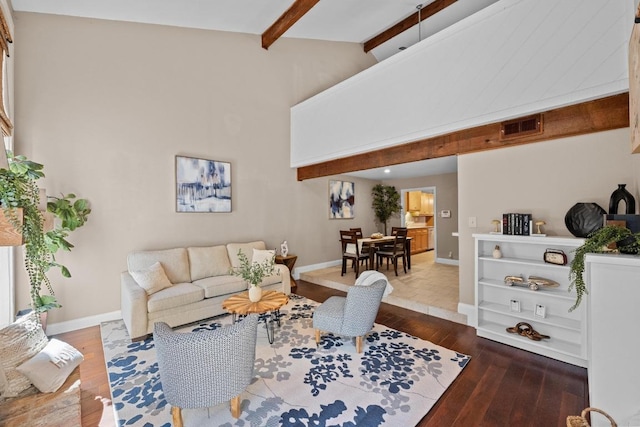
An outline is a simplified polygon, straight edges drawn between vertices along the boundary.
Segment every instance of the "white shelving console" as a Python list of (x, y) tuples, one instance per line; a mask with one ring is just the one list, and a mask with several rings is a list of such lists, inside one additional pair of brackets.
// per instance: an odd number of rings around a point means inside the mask
[[(475, 296), (477, 315), (477, 335), (519, 348), (579, 366), (587, 367), (586, 305), (584, 301), (575, 311), (569, 312), (575, 301), (575, 291), (568, 292), (569, 282), (569, 265), (573, 257), (575, 248), (583, 244), (584, 239), (560, 237), (519, 236), (496, 234), (474, 234), (475, 242)], [(544, 288), (534, 291), (526, 287), (505, 285), (504, 277), (522, 275), (526, 280), (531, 276), (538, 276), (558, 282), (561, 286), (554, 288)], [(506, 328), (515, 326), (519, 322), (529, 323), (539, 334), (548, 335), (550, 339), (535, 341), (517, 334), (507, 332)], [(569, 258), (566, 266), (544, 263), (543, 256), (546, 249), (562, 250)], [(491, 255), (496, 245), (500, 246), (503, 258), (495, 258)], [(536, 316), (535, 312), (537, 304), (544, 307), (545, 317)], [(519, 301), (520, 312), (512, 310), (511, 300)]]

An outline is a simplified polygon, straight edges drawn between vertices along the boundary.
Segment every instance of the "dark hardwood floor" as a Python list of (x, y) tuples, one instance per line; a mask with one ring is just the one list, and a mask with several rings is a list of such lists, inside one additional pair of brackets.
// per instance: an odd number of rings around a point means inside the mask
[[(561, 362), (477, 337), (473, 328), (386, 304), (382, 304), (376, 321), (389, 327), (406, 332), (418, 337), (471, 356), (470, 362), (437, 403), (418, 425), (422, 427), (463, 426), (530, 426), (543, 427), (554, 426), (565, 427), (567, 415), (578, 415), (588, 404), (587, 370)], [(93, 327), (58, 335), (59, 338), (72, 344), (84, 354), (85, 360), (81, 366), (82, 392), (82, 427), (115, 426), (111, 412), (110, 397), (99, 327)], [(332, 295), (344, 295), (343, 292), (298, 280), (298, 287), (296, 293), (320, 302)]]

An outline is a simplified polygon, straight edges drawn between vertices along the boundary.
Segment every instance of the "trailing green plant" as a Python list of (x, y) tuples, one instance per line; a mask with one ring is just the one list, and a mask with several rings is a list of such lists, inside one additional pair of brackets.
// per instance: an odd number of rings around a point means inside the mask
[(394, 186), (390, 186), (381, 184), (377, 184), (372, 189), (372, 206), (376, 220), (380, 224), (384, 225), (384, 234), (387, 235), (387, 223), (390, 218), (399, 214), (401, 210), (400, 195), (397, 191)]
[[(77, 197), (71, 193), (48, 203), (47, 209), (60, 219), (60, 224), (45, 233), (43, 213), (39, 209), (40, 195), (36, 181), (44, 176), (43, 165), (29, 160), (21, 155), (14, 156), (11, 151), (7, 151), (9, 169), (0, 168), (0, 204), (11, 225), (22, 234), (24, 241), (24, 262), (29, 280), (32, 308), (37, 312), (44, 312), (60, 306), (47, 273), (52, 267), (60, 268), (63, 277), (71, 277), (70, 272), (66, 267), (56, 262), (55, 254), (59, 249), (70, 250), (74, 246), (66, 240), (70, 231), (74, 230), (85, 223), (90, 212), (87, 201), (83, 199), (73, 200)], [(23, 209), (22, 223), (17, 214), (18, 207)], [(41, 294), (44, 286), (49, 294)]]
[(240, 262), (240, 266), (232, 269), (231, 274), (238, 276), (253, 286), (258, 286), (262, 281), (266, 277), (274, 274), (275, 267), (274, 258), (269, 258), (261, 263), (249, 261), (248, 257), (240, 249), (238, 252), (238, 258)]
[[(628, 228), (612, 225), (608, 225), (590, 234), (582, 245), (575, 250), (575, 255), (570, 265), (570, 273), (569, 277), (570, 281), (569, 291), (575, 288), (576, 292), (576, 301), (569, 311), (576, 309), (580, 304), (584, 295), (588, 294), (585, 281), (584, 282), (585, 256), (589, 253), (602, 253), (621, 252), (635, 254), (640, 253), (640, 233), (634, 234)], [(616, 243), (616, 250), (609, 249), (609, 245)]]

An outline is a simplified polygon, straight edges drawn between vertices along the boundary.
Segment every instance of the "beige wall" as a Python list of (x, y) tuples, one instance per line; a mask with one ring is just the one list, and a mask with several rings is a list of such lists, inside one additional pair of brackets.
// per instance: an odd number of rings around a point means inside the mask
[[(436, 199), (436, 204), (434, 208), (436, 212), (435, 222), (436, 221), (437, 258), (449, 258), (449, 252), (452, 252), (452, 259), (458, 259), (458, 239), (451, 234), (458, 230), (458, 179), (456, 173), (452, 173), (409, 179), (401, 179), (384, 181), (385, 184), (395, 186), (399, 192), (404, 189), (412, 189), (426, 187), (435, 187)], [(441, 218), (438, 213), (443, 209), (451, 211), (451, 218)], [(401, 222), (401, 217), (396, 217), (391, 220), (389, 226), (400, 226)]]
[[(630, 155), (629, 128), (617, 130), (459, 156), (458, 161), (460, 256), (460, 302), (474, 305), (474, 248), (473, 233), (485, 233), (491, 231), (491, 220), (500, 218), (503, 212), (531, 212), (534, 218), (546, 221), (545, 231), (549, 235), (571, 236), (564, 223), (564, 215), (577, 202), (596, 202), (607, 211), (610, 196), (619, 183), (626, 183), (629, 190), (639, 202), (640, 174), (640, 155)], [(468, 228), (468, 219), (471, 215), (477, 218), (477, 229)]]
[[(61, 254), (58, 259), (70, 268), (73, 278), (64, 280), (53, 274), (56, 293), (64, 307), (52, 312), (51, 323), (114, 311), (120, 308), (119, 273), (125, 269), (128, 251), (190, 245), (206, 245), (262, 239), (272, 248), (287, 239), (291, 250), (299, 256), (298, 266), (339, 259), (338, 228), (357, 221), (328, 221), (328, 178), (297, 183), (295, 171), (289, 168), (289, 107), (372, 65), (376, 61), (356, 44), (280, 39), (268, 51), (261, 49), (259, 36), (37, 14), (17, 13), (16, 18), (16, 151), (44, 164), (47, 177), (41, 182), (50, 195), (71, 192), (90, 200), (93, 211), (86, 226), (76, 231), (70, 239), (76, 247), (70, 254)], [(233, 212), (228, 214), (175, 213), (174, 156), (178, 154), (232, 162)], [(356, 180), (358, 221), (369, 220), (359, 200), (366, 206), (372, 183)], [(25, 277), (19, 265), (17, 308), (23, 308), (29, 303)]]

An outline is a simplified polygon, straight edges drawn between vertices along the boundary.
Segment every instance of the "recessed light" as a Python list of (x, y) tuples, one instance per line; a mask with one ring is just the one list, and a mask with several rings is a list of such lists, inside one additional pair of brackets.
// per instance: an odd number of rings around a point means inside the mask
[(384, 172), (385, 173), (387, 174), (391, 172), (390, 169), (385, 169)]

